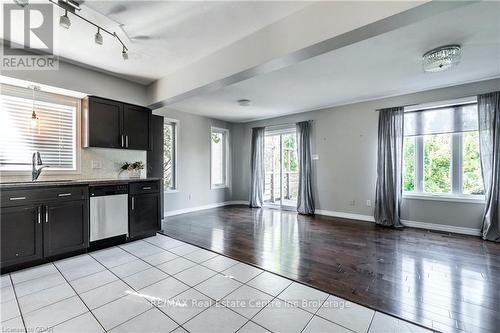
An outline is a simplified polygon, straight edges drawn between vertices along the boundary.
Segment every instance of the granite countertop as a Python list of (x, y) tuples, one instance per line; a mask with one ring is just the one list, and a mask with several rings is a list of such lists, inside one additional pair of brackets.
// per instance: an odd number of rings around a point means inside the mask
[(21, 188), (44, 187), (53, 187), (82, 185), (95, 186), (109, 185), (126, 184), (133, 182), (148, 181), (158, 181), (162, 178), (148, 177), (150, 178), (141, 178), (119, 179), (118, 178), (112, 179), (113, 178), (105, 179), (86, 179), (64, 180), (35, 181), (34, 182), (28, 181), (24, 181), (4, 182), (0, 183), (0, 189), (14, 189)]

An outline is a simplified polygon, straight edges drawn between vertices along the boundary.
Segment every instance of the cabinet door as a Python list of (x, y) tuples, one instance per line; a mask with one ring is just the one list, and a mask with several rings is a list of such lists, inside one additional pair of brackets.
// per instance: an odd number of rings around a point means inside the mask
[(160, 196), (158, 192), (154, 194), (146, 194), (131, 196), (129, 198), (129, 236), (132, 238), (149, 235), (152, 235), (160, 229)]
[(79, 200), (77, 201), (59, 202), (44, 206), (43, 221), (44, 257), (50, 257), (56, 255), (84, 249), (88, 247), (89, 237), (88, 200)]
[(89, 146), (92, 147), (117, 148), (122, 148), (121, 124), (121, 120), (123, 109), (123, 103), (92, 97), (89, 98), (88, 123)]
[(140, 150), (150, 150), (150, 122), (151, 110), (136, 106), (125, 104), (123, 114), (123, 133), (125, 136), (125, 148)]
[(42, 239), (41, 206), (32, 205), (26, 206), (2, 208), (0, 216), (1, 252), (1, 268), (6, 267), (43, 258), (42, 257)]

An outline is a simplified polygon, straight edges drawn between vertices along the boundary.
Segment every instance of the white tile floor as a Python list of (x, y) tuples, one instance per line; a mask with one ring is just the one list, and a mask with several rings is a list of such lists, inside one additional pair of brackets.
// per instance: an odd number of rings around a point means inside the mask
[(35, 332), (46, 330), (50, 332), (187, 332), (222, 333), (227, 332), (250, 333), (268, 332), (305, 333), (342, 332), (384, 333), (399, 332), (429, 332), (422, 328), (311, 288), (243, 263), (162, 235), (66, 259), (1, 276), (1, 321), (2, 331)]

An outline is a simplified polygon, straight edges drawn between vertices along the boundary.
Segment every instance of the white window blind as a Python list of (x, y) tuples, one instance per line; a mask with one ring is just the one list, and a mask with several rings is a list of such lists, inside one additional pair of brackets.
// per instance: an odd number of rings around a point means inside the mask
[(404, 124), (405, 126), (404, 132), (406, 136), (413, 136), (437, 134), (453, 133), (473, 131), (477, 131), (478, 127), (477, 104), (471, 102), (471, 104), (448, 107), (436, 108), (424, 110), (405, 112)]
[(36, 151), (40, 152), (44, 165), (50, 166), (50, 170), (76, 170), (76, 122), (79, 99), (40, 91), (35, 92), (35, 99), (34, 108), (38, 118), (38, 127), (32, 128), (31, 124), (31, 117), (33, 109), (32, 89), (5, 85), (1, 85), (0, 102), (0, 169), (4, 171), (10, 170), (14, 171), (31, 170), (31, 155)]

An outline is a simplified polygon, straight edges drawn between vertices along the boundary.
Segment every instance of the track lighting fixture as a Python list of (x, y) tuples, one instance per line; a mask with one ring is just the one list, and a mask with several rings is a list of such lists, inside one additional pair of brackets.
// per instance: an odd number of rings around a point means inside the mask
[(122, 56), (124, 60), (128, 60), (128, 54), (126, 49), (124, 48), (126, 47), (123, 47)]
[(66, 29), (69, 29), (71, 25), (71, 22), (68, 16), (68, 12), (69, 11), (65, 10), (65, 14), (60, 17), (60, 21), (59, 22), (60, 26)]
[[(120, 38), (116, 33), (117, 32), (112, 32), (102, 27), (88, 19), (78, 13), (81, 9), (79, 4), (84, 1), (72, 0), (48, 0), (53, 4), (59, 7), (65, 11), (65, 14), (61, 16), (59, 22), (60, 26), (64, 28), (69, 29), (71, 25), (70, 19), (68, 15), (68, 12), (78, 18), (97, 28), (97, 32), (94, 36), (94, 42), (99, 45), (103, 45), (103, 37), (101, 31), (110, 35), (116, 39), (122, 46), (122, 56), (124, 60), (128, 60), (128, 49)], [(25, 3), (27, 4), (29, 0), (14, 0), (18, 4)]]
[(96, 44), (101, 45), (103, 44), (103, 38), (101, 34), (100, 33), (100, 29), (98, 26), (98, 30), (96, 34), (95, 35), (95, 39), (94, 39)]

